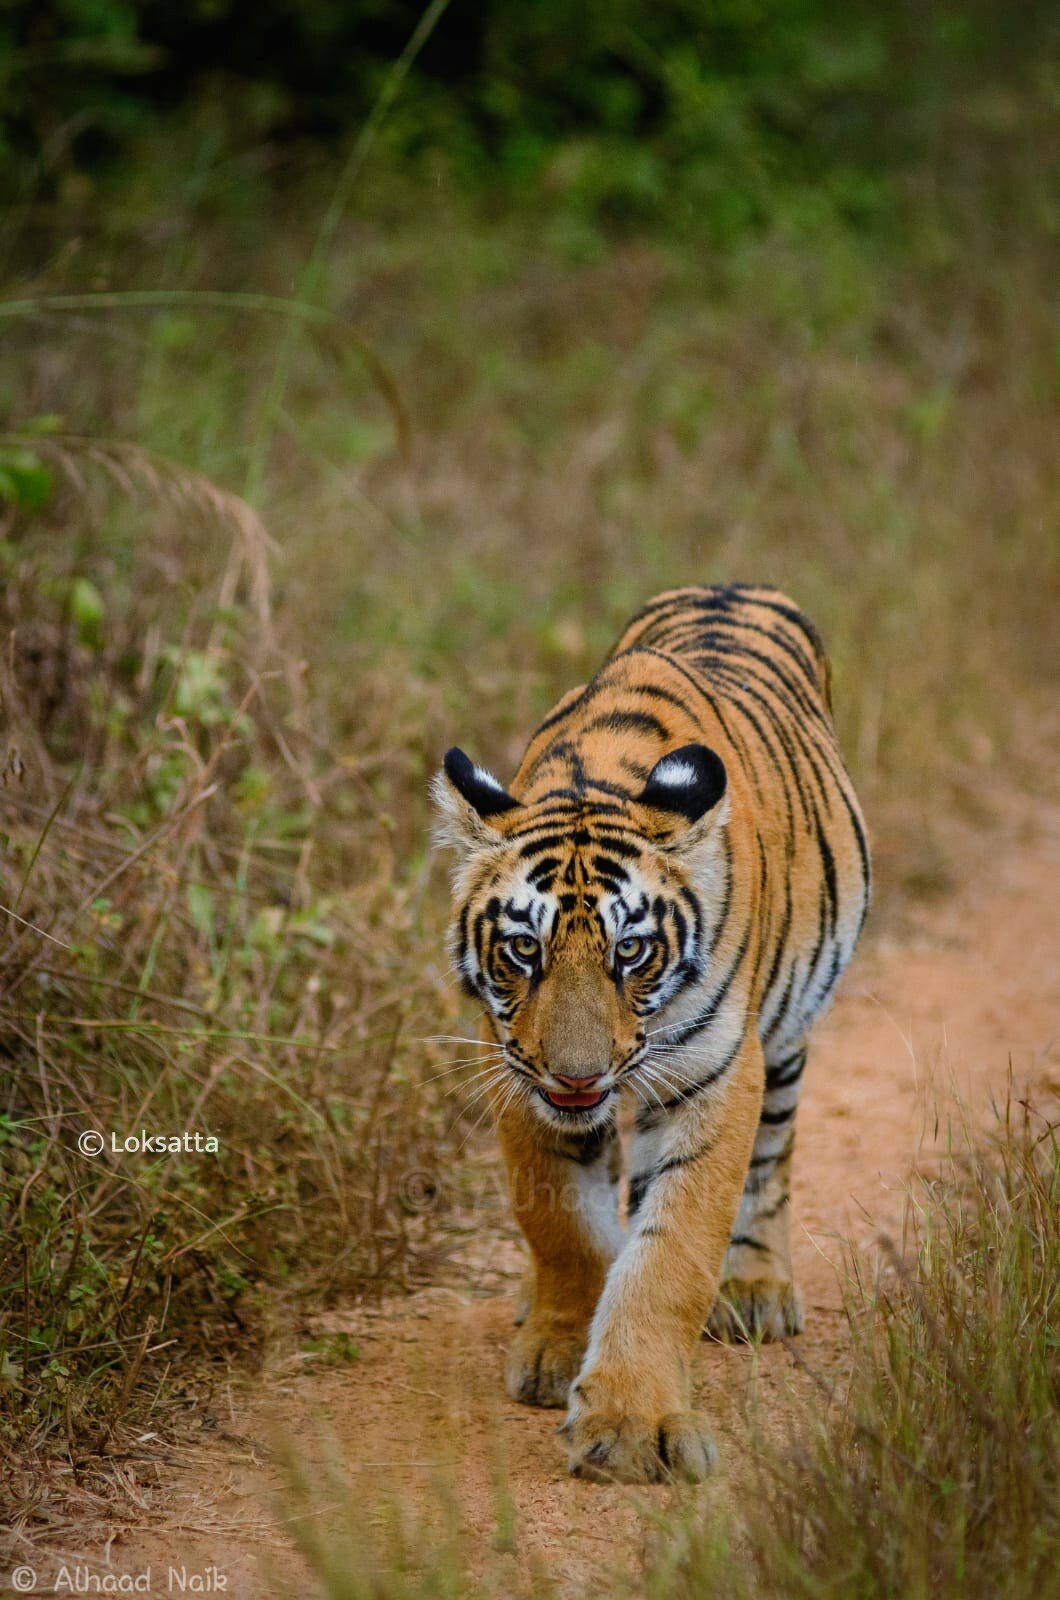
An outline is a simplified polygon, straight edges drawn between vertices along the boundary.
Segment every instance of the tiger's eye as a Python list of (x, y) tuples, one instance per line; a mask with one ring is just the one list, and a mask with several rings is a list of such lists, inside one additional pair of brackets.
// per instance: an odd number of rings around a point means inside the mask
[(643, 938), (635, 936), (628, 936), (617, 942), (616, 953), (620, 960), (627, 962), (631, 962), (637, 959), (644, 951), (646, 942)]
[(524, 960), (530, 960), (537, 956), (539, 948), (538, 941), (533, 935), (519, 934), (509, 940), (510, 947), (514, 954)]

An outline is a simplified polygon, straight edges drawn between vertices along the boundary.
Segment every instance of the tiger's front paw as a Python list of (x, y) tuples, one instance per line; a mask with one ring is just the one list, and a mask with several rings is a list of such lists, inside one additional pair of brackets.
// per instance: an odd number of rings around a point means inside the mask
[(580, 1367), (586, 1342), (568, 1330), (559, 1330), (537, 1321), (531, 1312), (510, 1347), (506, 1370), (506, 1389), (511, 1398), (524, 1404), (546, 1407), (566, 1406), (570, 1386)]
[(568, 1470), (574, 1475), (599, 1483), (615, 1482), (641, 1484), (702, 1481), (715, 1468), (717, 1452), (702, 1420), (690, 1412), (673, 1412), (658, 1418), (590, 1409), (571, 1419), (561, 1430), (569, 1444)]
[(706, 1330), (708, 1335), (724, 1342), (770, 1341), (801, 1333), (804, 1323), (801, 1299), (793, 1282), (787, 1279), (762, 1277), (752, 1279), (732, 1278), (722, 1281), (717, 1300), (708, 1320)]

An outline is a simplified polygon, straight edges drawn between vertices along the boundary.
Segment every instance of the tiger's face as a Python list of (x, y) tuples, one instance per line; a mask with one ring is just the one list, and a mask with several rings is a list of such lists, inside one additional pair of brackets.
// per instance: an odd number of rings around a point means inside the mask
[(721, 837), (725, 811), (725, 773), (719, 758), (703, 746), (692, 746), (660, 760), (639, 800), (624, 813), (574, 797), (565, 816), (553, 797), (522, 805), (459, 751), (450, 752), (433, 788), (440, 818), (439, 840), (458, 849), (450, 948), (464, 990), (479, 1001), (504, 1058), (511, 1096), (523, 1095), (545, 1121), (555, 1126), (590, 1128), (611, 1118), (617, 1091), (624, 1083), (645, 1089), (651, 1050), (660, 1048), (663, 1021), (680, 1014), (681, 998), (703, 979), (726, 886), (727, 857)]

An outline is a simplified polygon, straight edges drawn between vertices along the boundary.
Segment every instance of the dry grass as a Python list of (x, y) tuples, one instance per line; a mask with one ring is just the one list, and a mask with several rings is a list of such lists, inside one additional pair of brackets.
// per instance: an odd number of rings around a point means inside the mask
[[(954, 1159), (943, 1174), (912, 1195), (910, 1239), (904, 1252), (885, 1241), (877, 1279), (864, 1284), (848, 1308), (853, 1344), (851, 1377), (841, 1393), (827, 1391), (827, 1415), (782, 1457), (767, 1449), (761, 1457), (762, 1491), (737, 1530), (689, 1525), (660, 1565), (649, 1593), (665, 1599), (786, 1600), (902, 1595), (910, 1600), (1032, 1600), (1060, 1593), (1060, 1130), (1031, 1107), (1010, 1105), (993, 1147)], [(747, 1553), (735, 1562), (725, 1544)]]
[[(379, 1284), (422, 1281), (437, 1246), (430, 1213), (410, 1204), (399, 1182), (406, 1168), (434, 1168), (456, 1137), (457, 1110), (425, 1110), (417, 1086), (440, 1054), (416, 1039), (449, 1008), (438, 959), (410, 973), (418, 884), (394, 885), (385, 819), (361, 774), (327, 759), (307, 711), (300, 671), (272, 642), (264, 530), (249, 507), (192, 474), (129, 449), (48, 439), (34, 448), (73, 482), (52, 504), (67, 544), (27, 532), (5, 545), (2, 824), (4, 835), (0, 1235), (0, 1452), (8, 1517), (25, 1541), (94, 1515), (114, 1497), (134, 1516), (159, 1441), (181, 1410), (201, 1411), (228, 1368), (306, 1303)], [(100, 533), (90, 513), (92, 468), (152, 496), (152, 541), (131, 536), (125, 569), (85, 555)], [(217, 1155), (112, 1152), (109, 1139), (141, 1132), (214, 1135)], [(109, 1147), (93, 1159), (76, 1147), (82, 1132), (101, 1131)]]
[[(372, 1506), (366, 1516), (363, 1492), (354, 1494), (338, 1457), (322, 1470), (308, 1471), (293, 1451), (283, 1463), (284, 1489), (276, 1512), (314, 1583), (314, 1593), (324, 1600), (491, 1600), (495, 1596), (512, 1594), (511, 1556), (518, 1551), (513, 1510), (502, 1473), (496, 1482), (494, 1531), (487, 1550), (469, 1537), (464, 1526), (460, 1501), (446, 1473), (439, 1468), (430, 1477), (425, 1509), (419, 1514), (398, 1502)], [(532, 1595), (534, 1600), (554, 1600), (555, 1587), (539, 1561), (521, 1570), (520, 1595)], [(297, 1585), (281, 1582), (281, 1593), (289, 1600), (306, 1592), (300, 1580)], [(329, 1513), (326, 1525), (321, 1524), (322, 1507)]]

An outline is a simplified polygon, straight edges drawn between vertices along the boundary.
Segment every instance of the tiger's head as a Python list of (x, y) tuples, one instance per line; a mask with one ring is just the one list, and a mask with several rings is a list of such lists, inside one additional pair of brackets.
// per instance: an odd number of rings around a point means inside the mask
[(481, 1004), (511, 1077), (511, 1094), (523, 1094), (550, 1125), (587, 1130), (611, 1117), (617, 1088), (630, 1082), (645, 1105), (664, 1096), (665, 1068), (652, 1075), (652, 1051), (665, 1042), (666, 1028), (648, 1026), (652, 1017), (676, 1027), (691, 1009), (726, 916), (732, 888), (725, 829), (730, 803), (722, 758), (705, 746), (693, 743), (662, 756), (632, 800), (604, 784), (557, 790), (522, 802), (457, 748), (449, 751), (433, 783), (437, 844), (456, 850), (450, 949), (462, 987)]

